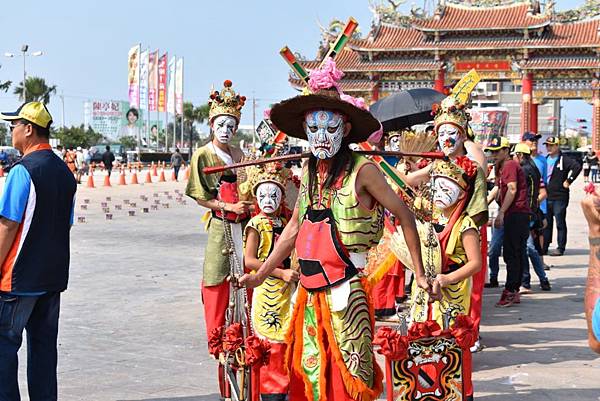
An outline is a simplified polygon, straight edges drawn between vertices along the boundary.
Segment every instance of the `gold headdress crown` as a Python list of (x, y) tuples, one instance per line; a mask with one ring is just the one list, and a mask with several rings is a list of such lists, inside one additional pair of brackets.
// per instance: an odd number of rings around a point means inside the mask
[(245, 103), (247, 97), (238, 95), (232, 88), (232, 81), (228, 80), (224, 80), (224, 88), (220, 91), (211, 90), (209, 104), (210, 107), (209, 112), (209, 123), (216, 117), (220, 115), (228, 115), (234, 117), (239, 123), (241, 116), (241, 110)]
[(460, 156), (454, 161), (438, 161), (434, 163), (433, 169), (431, 175), (433, 177), (445, 177), (457, 183), (465, 191), (469, 188), (477, 172), (477, 165), (471, 161), (467, 156)]
[(434, 103), (432, 113), (434, 115), (435, 129), (444, 124), (451, 124), (457, 127), (465, 133), (468, 122), (471, 118), (466, 109), (470, 100), (471, 93), (480, 80), (479, 74), (473, 69), (463, 77), (454, 87), (450, 95), (443, 100), (440, 105)]
[(257, 188), (261, 183), (270, 182), (274, 183), (281, 187), (284, 192), (287, 183), (291, 176), (290, 170), (284, 167), (282, 163), (277, 162), (273, 162), (261, 165), (257, 165), (250, 167), (247, 173), (249, 182), (251, 186), (253, 195), (256, 195)]

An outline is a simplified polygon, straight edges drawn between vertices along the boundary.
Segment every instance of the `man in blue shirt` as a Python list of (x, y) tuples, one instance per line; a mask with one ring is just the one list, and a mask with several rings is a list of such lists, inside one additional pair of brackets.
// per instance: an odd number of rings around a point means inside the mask
[(63, 161), (54, 154), (49, 143), (49, 129), (53, 119), (44, 105), (38, 102), (31, 102), (23, 105), (15, 112), (0, 114), (0, 119), (10, 121), (13, 146), (23, 154), (23, 158), (12, 168), (6, 180), (0, 203), (0, 401), (16, 401), (20, 399), (18, 380), (18, 361), (17, 354), (22, 342), (23, 329), (27, 328), (28, 357), (27, 372), (29, 396), (30, 401), (57, 401), (57, 341), (60, 299), (60, 293), (67, 288), (69, 261), (69, 235), (73, 217), (73, 204), (76, 188), (75, 179)]

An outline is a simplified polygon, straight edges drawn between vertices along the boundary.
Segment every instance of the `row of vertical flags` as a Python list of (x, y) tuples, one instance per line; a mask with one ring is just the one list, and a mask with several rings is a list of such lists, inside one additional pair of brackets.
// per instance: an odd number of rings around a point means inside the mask
[(174, 56), (169, 57), (166, 52), (159, 58), (159, 51), (142, 50), (140, 44), (132, 47), (128, 53), (128, 78), (130, 107), (151, 111), (166, 112), (179, 115), (183, 114), (183, 58)]

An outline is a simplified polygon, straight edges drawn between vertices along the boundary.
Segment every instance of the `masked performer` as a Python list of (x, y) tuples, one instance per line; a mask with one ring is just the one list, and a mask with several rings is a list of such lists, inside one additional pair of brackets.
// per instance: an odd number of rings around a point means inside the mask
[[(254, 290), (252, 300), (252, 321), (255, 334), (271, 343), (269, 364), (260, 368), (260, 393), (263, 401), (286, 401), (289, 383), (289, 376), (285, 367), (285, 337), (291, 318), (291, 295), (299, 276), (298, 271), (290, 269), (290, 260), (286, 259), (281, 266), (274, 269), (261, 285)], [(258, 270), (269, 255), (288, 221), (284, 200), (286, 184), (290, 176), (290, 171), (277, 163), (251, 167), (248, 177), (253, 188), (252, 192), (256, 198), (259, 211), (248, 223), (245, 230), (244, 264), (247, 270)]]
[[(241, 160), (243, 154), (240, 149), (233, 147), (230, 143), (237, 130), (245, 97), (239, 95), (234, 92), (231, 81), (226, 80), (221, 91), (215, 91), (210, 94), (209, 124), (211, 129), (212, 140), (192, 154), (190, 178), (185, 192), (201, 206), (209, 209), (210, 214), (207, 222), (208, 240), (204, 255), (203, 277), (201, 290), (204, 307), (206, 328), (208, 337), (214, 329), (225, 325), (225, 314), (229, 300), (229, 283), (225, 280), (230, 273), (229, 253), (225, 251), (226, 243), (223, 219), (230, 224), (236, 259), (242, 262), (242, 230), (249, 217), (249, 202), (239, 200), (236, 177), (230, 170), (222, 174), (205, 175), (201, 172), (204, 167), (228, 165)], [(222, 384), (222, 368), (219, 372)]]
[(255, 274), (243, 276), (239, 283), (253, 287), (259, 284), (295, 250), (300, 266), (300, 282), (290, 328), (286, 337), (291, 373), (290, 400), (375, 400), (382, 389), (382, 374), (375, 361), (372, 347), (373, 331), (373, 309), (368, 300), (366, 282), (360, 273), (365, 264), (366, 252), (380, 239), (383, 223), (383, 207), (391, 211), (407, 232), (406, 239), (413, 254), (419, 285), (428, 288), (423, 272), (414, 217), (386, 182), (380, 170), (367, 159), (352, 152), (347, 145), (366, 140), (370, 134), (380, 129), (380, 124), (366, 109), (355, 105), (357, 100), (339, 93), (336, 82), (343, 75), (329, 58), (320, 70), (311, 71), (309, 83), (312, 94), (292, 98), (273, 106), (271, 113), (273, 123), (290, 136), (308, 140), (312, 154), (303, 169), (299, 198), (292, 217), (271, 254)]
[[(473, 69), (459, 81), (449, 96), (442, 101), (440, 105), (434, 105), (434, 130), (437, 135), (439, 148), (453, 161), (462, 156), (466, 156), (473, 161), (479, 163), (483, 160), (480, 148), (474, 144), (469, 142), (469, 123), (470, 117), (466, 110), (470, 97), (471, 92), (481, 78)], [(466, 206), (466, 212), (480, 229), (481, 237), (481, 252), (485, 261), (487, 254), (487, 238), (485, 225), (488, 219), (486, 171), (487, 165), (478, 165), (477, 173), (469, 202)], [(470, 314), (478, 328), (481, 317), (482, 296), (485, 279), (485, 269), (481, 269), (474, 278)], [(408, 183), (416, 187), (428, 182), (430, 178), (431, 166), (429, 166), (408, 175)], [(477, 341), (475, 348), (479, 348)]]

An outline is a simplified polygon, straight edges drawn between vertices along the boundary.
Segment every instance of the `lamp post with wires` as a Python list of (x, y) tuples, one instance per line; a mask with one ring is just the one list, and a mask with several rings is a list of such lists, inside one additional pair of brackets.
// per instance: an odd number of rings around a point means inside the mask
[[(26, 101), (26, 84), (25, 86), (27, 76), (26, 71), (26, 57), (29, 56), (37, 57), (43, 55), (42, 51), (29, 52), (29, 46), (25, 44), (21, 46), (21, 55), (23, 58), (23, 100)], [(4, 55), (9, 58), (12, 58), (16, 56), (14, 53), (6, 52)]]

